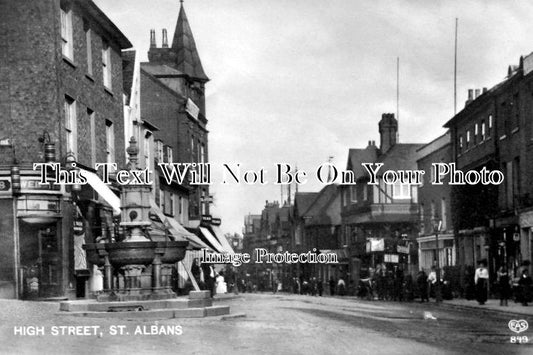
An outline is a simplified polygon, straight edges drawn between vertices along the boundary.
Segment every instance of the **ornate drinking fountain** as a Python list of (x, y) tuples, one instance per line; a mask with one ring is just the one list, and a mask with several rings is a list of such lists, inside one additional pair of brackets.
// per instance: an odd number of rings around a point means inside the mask
[[(230, 314), (230, 308), (226, 305), (214, 305), (209, 291), (191, 291), (188, 297), (177, 297), (170, 287), (170, 277), (173, 265), (184, 258), (189, 242), (171, 240), (162, 221), (164, 232), (153, 230), (150, 218), (150, 207), (151, 185), (122, 185), (121, 200), (121, 227), (124, 231), (122, 240), (116, 241), (108, 240), (102, 243), (92, 243), (83, 245), (88, 261), (104, 269), (104, 291), (95, 299), (71, 300), (60, 302), (60, 310), (66, 314), (87, 317), (132, 317), (173, 318), (192, 317), (197, 318)], [(132, 137), (127, 151), (129, 160), (128, 167), (129, 171), (138, 170), (137, 157), (139, 152), (134, 138)], [(150, 287), (144, 287), (140, 277), (149, 275), (151, 279)]]
[[(103, 293), (97, 297), (97, 301), (122, 301), (155, 300), (175, 298), (176, 294), (170, 289), (169, 270), (173, 270), (171, 266), (184, 258), (188, 241), (173, 241), (167, 236), (162, 240), (157, 241), (150, 237), (150, 232), (152, 223), (149, 216), (150, 208), (151, 185), (126, 184), (122, 186), (121, 199), (121, 220), (120, 225), (124, 231), (124, 239), (118, 242), (92, 243), (83, 246), (86, 251), (88, 261), (104, 269), (104, 288)], [(127, 152), (129, 161), (127, 166), (130, 171), (138, 170), (138, 157), (139, 150), (135, 140), (132, 136)], [(151, 267), (151, 288), (141, 288), (141, 274)], [(124, 277), (121, 285), (119, 274)]]

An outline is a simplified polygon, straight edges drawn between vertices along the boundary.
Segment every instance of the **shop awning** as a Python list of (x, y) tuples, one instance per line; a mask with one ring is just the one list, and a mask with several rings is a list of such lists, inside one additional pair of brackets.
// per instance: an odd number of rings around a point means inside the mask
[(204, 243), (195, 235), (187, 230), (177, 222), (174, 218), (170, 218), (164, 215), (160, 208), (155, 203), (151, 198), (150, 203), (151, 211), (155, 213), (161, 221), (169, 230), (173, 237), (177, 240), (185, 240), (189, 241), (191, 247), (194, 249), (210, 248)]
[(212, 245), (216, 252), (221, 253), (222, 253), (226, 252), (222, 246), (218, 241), (211, 233), (207, 228), (203, 227), (199, 227), (199, 229), (202, 234), (211, 245)]
[(213, 225), (211, 225), (211, 230), (213, 231), (214, 235), (218, 240), (225, 251), (229, 253), (234, 254), (234, 251), (230, 244), (227, 240), (219, 226)]
[(84, 169), (80, 169), (83, 171), (83, 176), (87, 179), (87, 183), (99, 194), (99, 196), (113, 208), (113, 215), (120, 215), (121, 211), (120, 206), (121, 206), (120, 199), (96, 174), (90, 171)]

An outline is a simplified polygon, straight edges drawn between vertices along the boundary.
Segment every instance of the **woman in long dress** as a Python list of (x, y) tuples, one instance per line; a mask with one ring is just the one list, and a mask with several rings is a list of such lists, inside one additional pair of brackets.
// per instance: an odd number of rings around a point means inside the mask
[(222, 294), (227, 293), (227, 287), (223, 274), (223, 272), (221, 271), (216, 278), (216, 294)]
[(489, 275), (488, 276), (488, 271), (486, 267), (484, 262), (480, 262), (477, 270), (476, 268), (475, 275), (476, 295), (476, 299), (480, 305), (484, 305), (487, 300), (487, 287)]

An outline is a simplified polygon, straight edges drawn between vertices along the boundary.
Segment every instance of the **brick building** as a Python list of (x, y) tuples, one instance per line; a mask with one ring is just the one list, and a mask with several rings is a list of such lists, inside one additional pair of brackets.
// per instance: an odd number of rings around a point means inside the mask
[(502, 183), (494, 185), (477, 184), (473, 185), (456, 186), (452, 189), (454, 226), (463, 242), (470, 244), (469, 253), (463, 256), (464, 265), (473, 267), (479, 260), (488, 259), (490, 272), (493, 276), (499, 266), (506, 265), (510, 271), (516, 272), (521, 265), (530, 263), (532, 254), (533, 202), (533, 162), (531, 158), (533, 151), (533, 122), (530, 118), (533, 113), (533, 102), (530, 88), (533, 82), (533, 55), (520, 58), (519, 66), (509, 66), (506, 79), (489, 90), (469, 90), (469, 96), (464, 109), (444, 125), (451, 131), (452, 153), (458, 169), (465, 171), (486, 169), (502, 171), (504, 179)]
[(189, 220), (200, 222), (202, 215), (209, 215), (209, 205), (210, 201), (208, 185), (191, 185), (188, 181), (183, 184), (174, 183), (167, 184), (157, 164), (162, 163), (208, 163), (208, 136), (205, 100), (205, 85), (209, 80), (203, 69), (188, 20), (182, 3), (179, 13), (173, 39), (169, 46), (166, 28), (162, 30), (161, 47), (157, 46), (155, 29), (150, 32), (150, 48), (148, 54), (148, 62), (141, 63), (141, 117), (144, 122), (148, 122), (158, 129), (153, 131), (155, 149), (156, 190), (156, 201), (168, 216), (173, 216), (183, 224), (189, 226)]
[[(448, 132), (429, 143), (418, 149), (417, 169), (425, 171), (423, 183), (418, 189), (420, 212), (420, 231), (417, 239), (418, 245), (419, 268), (429, 272), (432, 266), (436, 266), (436, 259), (438, 254), (440, 268), (444, 268), (456, 265), (457, 246), (456, 246), (451, 213), (451, 188), (448, 177), (442, 180), (443, 184), (434, 184), (435, 179), (432, 168), (434, 163), (451, 163), (451, 151), (450, 134)], [(435, 234), (438, 230), (439, 243), (437, 248)]]
[(122, 50), (131, 47), (131, 43), (92, 1), (70, 0), (48, 0), (44, 1), (0, 1), (0, 120), (3, 124), (0, 128), (0, 213), (3, 217), (0, 221), (1, 258), (0, 273), (0, 295), (10, 298), (84, 295), (86, 277), (89, 273), (80, 244), (100, 238), (110, 238), (114, 234), (111, 208), (86, 184), (80, 190), (64, 185), (39, 185), (39, 171), (32, 169), (34, 163), (57, 162), (65, 166), (67, 155), (91, 172), (95, 163), (117, 162), (119, 166), (125, 166), (123, 102)]

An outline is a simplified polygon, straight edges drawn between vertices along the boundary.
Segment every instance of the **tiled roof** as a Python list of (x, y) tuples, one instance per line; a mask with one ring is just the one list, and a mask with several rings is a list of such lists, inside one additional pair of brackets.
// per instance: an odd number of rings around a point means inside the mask
[(384, 165), (380, 172), (384, 172), (386, 170), (412, 170), (417, 169), (417, 163), (418, 155), (417, 150), (424, 145), (422, 144), (395, 144), (386, 153), (379, 157), (378, 162), (384, 163)]
[(349, 152), (347, 168), (354, 172), (356, 180), (364, 176), (368, 175), (365, 168), (361, 165), (364, 163), (371, 163), (377, 160), (379, 151), (377, 147), (373, 145), (369, 145), (364, 149), (350, 149)]
[(320, 193), (316, 192), (299, 192), (295, 194), (295, 206), (297, 206), (297, 211), (299, 214), (299, 216), (303, 216), (312, 204), (318, 195)]

